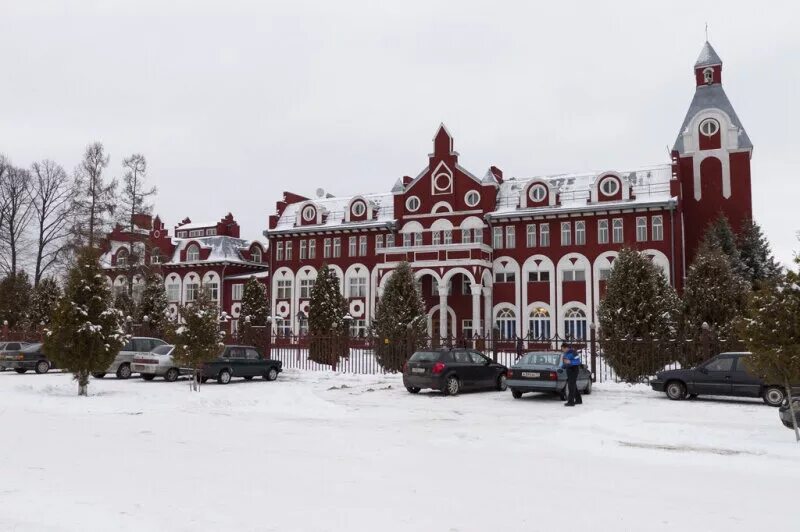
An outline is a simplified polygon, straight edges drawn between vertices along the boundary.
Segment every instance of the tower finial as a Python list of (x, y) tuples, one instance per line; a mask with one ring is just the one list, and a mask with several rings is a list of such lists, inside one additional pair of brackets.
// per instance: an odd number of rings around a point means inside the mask
[(708, 24), (706, 21), (705, 26), (705, 39), (707, 43), (709, 39), (708, 36)]

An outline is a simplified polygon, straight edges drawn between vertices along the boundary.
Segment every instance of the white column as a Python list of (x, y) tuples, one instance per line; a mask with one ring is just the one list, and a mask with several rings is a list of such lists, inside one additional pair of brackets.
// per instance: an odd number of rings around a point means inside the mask
[(473, 334), (480, 335), (483, 328), (480, 322), (480, 297), (482, 293), (482, 286), (479, 284), (471, 284), (472, 304), (472, 314)]
[(439, 289), (439, 317), (440, 321), (439, 328), (439, 332), (440, 338), (446, 338), (448, 329), (447, 326), (447, 319), (448, 315), (447, 308), (447, 297), (448, 283), (439, 283), (438, 287)]
[(484, 303), (484, 320), (485, 325), (484, 327), (485, 335), (490, 335), (493, 329), (492, 326), (492, 287), (483, 287)]

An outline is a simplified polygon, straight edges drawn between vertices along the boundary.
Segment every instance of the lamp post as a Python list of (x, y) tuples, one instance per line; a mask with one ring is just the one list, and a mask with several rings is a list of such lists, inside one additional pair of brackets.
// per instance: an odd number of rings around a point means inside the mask
[(305, 313), (301, 310), (299, 310), (296, 315), (298, 321), (299, 327), (299, 336), (302, 337), (306, 331), (307, 324), (306, 323), (307, 317)]
[(129, 314), (125, 319), (127, 331), (130, 335), (132, 333), (132, 329), (133, 319)]

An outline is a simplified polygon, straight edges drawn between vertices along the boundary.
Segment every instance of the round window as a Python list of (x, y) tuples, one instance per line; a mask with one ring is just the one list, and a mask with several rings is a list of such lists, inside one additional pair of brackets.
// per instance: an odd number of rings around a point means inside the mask
[(600, 187), (601, 192), (605, 195), (610, 196), (615, 195), (619, 190), (619, 182), (614, 178), (607, 178), (601, 182)]
[(420, 199), (416, 196), (412, 196), (407, 199), (406, 203), (406, 207), (408, 211), (412, 212), (416, 212), (421, 207)]
[(536, 202), (540, 202), (544, 200), (547, 194), (547, 190), (545, 186), (541, 184), (536, 184), (529, 189), (529, 197), (531, 201)]
[(352, 215), (359, 217), (364, 215), (366, 211), (366, 206), (363, 201), (359, 201), (352, 204), (351, 211)]
[(712, 119), (707, 119), (702, 121), (700, 125), (700, 132), (704, 135), (709, 137), (714, 135), (720, 130), (719, 124), (716, 120)]
[(447, 174), (443, 174), (436, 175), (434, 182), (435, 187), (437, 191), (446, 191), (450, 189), (451, 183), (451, 177)]
[(466, 194), (465, 199), (466, 204), (470, 207), (473, 207), (477, 206), (481, 199), (480, 194), (476, 191), (471, 191)]
[(307, 206), (303, 211), (303, 212), (302, 216), (305, 221), (309, 222), (313, 220), (316, 216), (316, 211), (314, 207), (310, 206)]

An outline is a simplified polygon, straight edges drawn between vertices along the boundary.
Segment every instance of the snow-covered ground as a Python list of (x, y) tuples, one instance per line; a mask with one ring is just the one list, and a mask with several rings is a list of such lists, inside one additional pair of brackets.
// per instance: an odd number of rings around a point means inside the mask
[(92, 380), (89, 398), (79, 398), (69, 375), (0, 373), (0, 421), (3, 458), (0, 467), (0, 530), (35, 531), (187, 530), (330, 531), (511, 531), (791, 530), (798, 526), (797, 494), (800, 489), (800, 449), (778, 421), (776, 411), (756, 401), (712, 400), (673, 402), (643, 386), (597, 385), (582, 407), (567, 409), (557, 399), (537, 395), (514, 401), (509, 392), (474, 393), (451, 397), (406, 394), (398, 376), (359, 376), (289, 370), (275, 382), (235, 381), (226, 387), (210, 383), (192, 395), (185, 382)]

